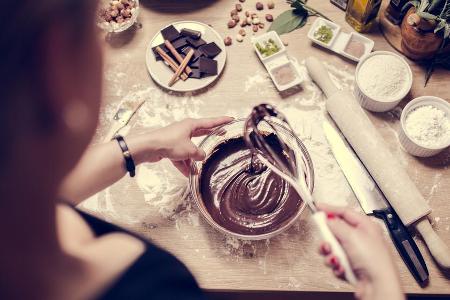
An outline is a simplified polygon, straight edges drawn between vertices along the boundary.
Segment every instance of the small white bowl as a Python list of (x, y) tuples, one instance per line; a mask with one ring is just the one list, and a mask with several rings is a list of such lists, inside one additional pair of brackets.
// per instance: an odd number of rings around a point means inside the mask
[[(388, 51), (376, 51), (363, 57), (358, 64), (356, 69), (355, 76), (356, 85), (355, 83), (354, 95), (359, 102), (362, 107), (370, 111), (377, 112), (383, 112), (391, 110), (396, 107), (401, 100), (408, 94), (412, 86), (413, 80), (413, 75), (410, 67), (408, 63), (400, 56), (392, 52)], [(367, 60), (378, 55), (389, 55), (395, 57), (405, 66), (406, 72), (405, 76), (407, 81), (405, 85), (404, 89), (401, 93), (390, 99), (375, 99), (369, 96), (365, 93), (361, 87), (359, 80), (359, 72), (361, 68)]]
[[(112, 33), (119, 33), (124, 31), (128, 29), (134, 25), (137, 21), (137, 19), (139, 15), (140, 9), (140, 5), (139, 0), (134, 0), (136, 3), (136, 7), (135, 7), (131, 16), (130, 19), (125, 22), (118, 24), (120, 23), (102, 21), (97, 23), (100, 28), (107, 32)], [(102, 3), (105, 2), (104, 0)]]
[(445, 143), (441, 145), (434, 147), (429, 147), (422, 145), (411, 138), (408, 133), (406, 127), (406, 119), (409, 113), (421, 106), (433, 106), (445, 112), (448, 118), (450, 118), (450, 104), (446, 101), (438, 97), (430, 96), (423, 96), (414, 99), (408, 103), (405, 107), (402, 112), (401, 119), (401, 129), (399, 133), (399, 140), (404, 149), (409, 153), (415, 156), (422, 157), (429, 157), (437, 154), (445, 149), (450, 146), (450, 139)]

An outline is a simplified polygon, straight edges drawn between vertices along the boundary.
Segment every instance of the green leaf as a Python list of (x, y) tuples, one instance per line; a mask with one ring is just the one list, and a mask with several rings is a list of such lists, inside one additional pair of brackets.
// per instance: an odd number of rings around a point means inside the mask
[(436, 27), (434, 31), (434, 33), (437, 33), (438, 32), (446, 26), (446, 24), (447, 24), (445, 20), (441, 20)]
[(269, 31), (276, 31), (280, 35), (290, 32), (302, 26), (306, 23), (306, 19), (308, 15), (307, 11), (303, 10), (304, 11), (298, 10), (289, 10), (280, 14), (272, 23), (268, 30)]

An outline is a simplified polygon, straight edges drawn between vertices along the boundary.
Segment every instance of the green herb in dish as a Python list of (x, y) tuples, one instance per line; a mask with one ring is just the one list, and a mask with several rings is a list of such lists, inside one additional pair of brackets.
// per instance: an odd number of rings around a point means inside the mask
[(263, 42), (262, 45), (260, 43), (256, 43), (256, 47), (260, 54), (264, 57), (268, 57), (280, 51), (280, 49), (279, 47), (273, 39), (269, 39), (269, 40)]
[(325, 25), (321, 25), (314, 33), (314, 38), (317, 39), (317, 40), (327, 44), (332, 40), (333, 36), (333, 32), (331, 28)]

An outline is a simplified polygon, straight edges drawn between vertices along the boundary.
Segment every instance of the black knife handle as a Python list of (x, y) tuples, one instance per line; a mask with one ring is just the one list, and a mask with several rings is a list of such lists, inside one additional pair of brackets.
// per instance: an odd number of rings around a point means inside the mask
[(416, 280), (422, 285), (428, 280), (429, 274), (426, 264), (415, 242), (409, 232), (395, 212), (391, 207), (385, 209), (372, 211), (374, 216), (384, 221), (390, 233), (391, 238), (403, 260)]

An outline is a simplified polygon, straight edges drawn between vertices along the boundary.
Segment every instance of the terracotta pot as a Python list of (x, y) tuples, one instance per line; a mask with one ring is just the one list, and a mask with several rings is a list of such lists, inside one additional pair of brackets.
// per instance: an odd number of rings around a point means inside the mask
[(430, 30), (426, 31), (419, 29), (419, 26), (413, 25), (408, 24), (408, 17), (415, 13), (415, 8), (411, 8), (405, 16), (401, 25), (402, 44), (401, 44), (403, 53), (408, 57), (414, 60), (428, 59), (433, 57), (440, 47), (443, 40), (443, 38), (433, 32), (432, 27)]

